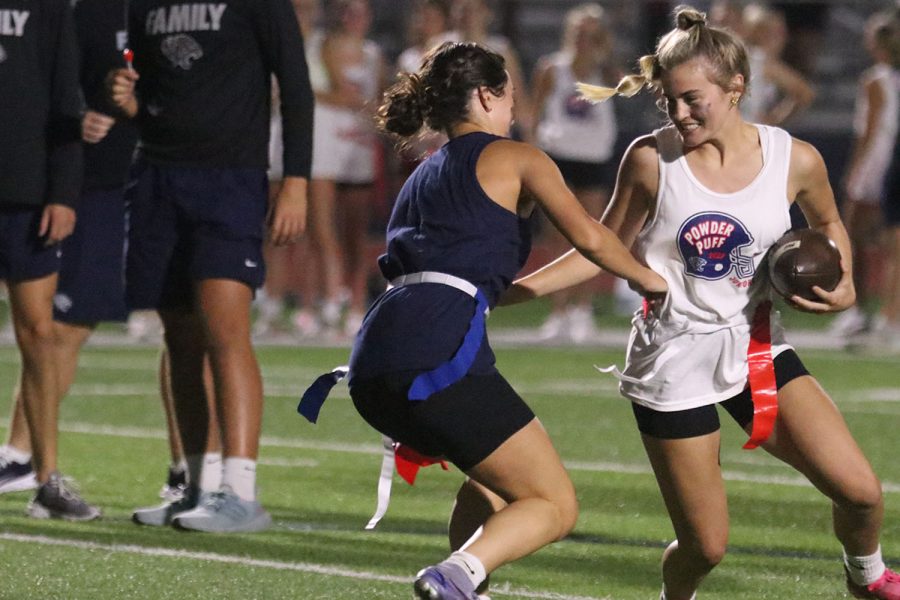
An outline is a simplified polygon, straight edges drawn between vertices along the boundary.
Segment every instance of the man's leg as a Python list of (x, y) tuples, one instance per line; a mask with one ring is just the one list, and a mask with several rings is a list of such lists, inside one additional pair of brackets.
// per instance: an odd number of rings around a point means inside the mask
[(195, 511), (178, 515), (173, 522), (179, 528), (214, 532), (257, 531), (270, 526), (271, 518), (256, 500), (256, 468), (263, 407), (262, 379), (250, 339), (250, 305), (253, 291), (245, 284), (231, 279), (205, 279), (198, 284), (198, 299), (208, 345), (209, 361), (215, 388), (217, 413), (222, 434), (223, 462), (222, 489), (216, 496)]

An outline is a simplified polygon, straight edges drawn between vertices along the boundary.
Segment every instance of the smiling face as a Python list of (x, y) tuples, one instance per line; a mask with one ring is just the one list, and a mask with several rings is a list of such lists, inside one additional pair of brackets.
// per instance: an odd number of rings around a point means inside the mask
[(733, 77), (730, 91), (722, 88), (715, 80), (715, 73), (707, 59), (698, 57), (687, 61), (667, 71), (662, 72), (660, 80), (663, 98), (667, 114), (680, 133), (685, 146), (694, 147), (717, 137), (725, 126), (741, 121), (740, 112), (732, 100), (738, 97), (743, 83), (743, 78), (740, 74)]

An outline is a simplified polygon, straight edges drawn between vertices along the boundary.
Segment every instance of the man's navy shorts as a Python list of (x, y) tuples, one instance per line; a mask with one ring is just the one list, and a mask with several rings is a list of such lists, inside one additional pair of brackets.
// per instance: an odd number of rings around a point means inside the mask
[(19, 206), (0, 206), (0, 281), (17, 282), (42, 278), (59, 271), (61, 260), (61, 244), (45, 245), (45, 238), (39, 236), (40, 223), (45, 206)]
[(128, 246), (126, 261), (126, 302), (129, 309), (176, 309), (193, 308), (195, 282), (206, 279), (228, 279), (243, 282), (254, 290), (262, 285), (265, 275), (262, 249), (268, 198), (268, 182), (265, 170), (260, 168), (201, 168), (158, 165), (139, 159), (134, 166), (126, 197), (129, 215)]
[(72, 234), (62, 242), (63, 253), (57, 290), (54, 300), (54, 318), (62, 322), (91, 324), (103, 321), (124, 321), (126, 317), (124, 281), (125, 223), (124, 189), (89, 191), (83, 194), (78, 205), (76, 226)]

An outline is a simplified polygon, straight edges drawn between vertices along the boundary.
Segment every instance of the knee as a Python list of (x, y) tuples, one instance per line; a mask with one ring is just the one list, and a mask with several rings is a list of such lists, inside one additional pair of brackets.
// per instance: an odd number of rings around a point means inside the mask
[(23, 323), (15, 322), (14, 327), (17, 341), (23, 353), (27, 354), (44, 349), (52, 348), (55, 341), (55, 332), (52, 319)]
[(842, 491), (834, 500), (835, 504), (839, 507), (847, 511), (858, 513), (868, 513), (874, 511), (879, 510), (883, 502), (881, 483), (873, 473), (867, 477), (865, 481), (857, 483), (847, 489)]
[(691, 563), (704, 572), (708, 572), (721, 563), (726, 554), (727, 540), (724, 536), (716, 537), (710, 536), (706, 538), (692, 541), (687, 541), (683, 543), (679, 541), (676, 547), (680, 552), (684, 552)]
[(559, 530), (558, 539), (562, 539), (568, 535), (575, 527), (579, 513), (579, 506), (574, 490), (573, 492), (556, 499), (554, 503), (557, 509), (558, 515)]

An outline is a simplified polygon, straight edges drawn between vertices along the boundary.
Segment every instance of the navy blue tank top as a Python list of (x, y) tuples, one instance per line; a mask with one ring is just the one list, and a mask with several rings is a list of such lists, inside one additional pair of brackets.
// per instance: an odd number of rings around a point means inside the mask
[[(386, 253), (379, 258), (379, 268), (388, 281), (402, 275), (425, 271), (436, 271), (462, 278), (477, 286), (485, 295), (492, 308), (524, 264), (531, 249), (530, 219), (520, 217), (496, 203), (485, 194), (476, 177), (476, 164), (483, 149), (493, 141), (504, 138), (476, 131), (453, 139), (417, 167), (401, 189), (388, 224)], [(445, 284), (423, 283), (394, 288), (381, 295), (370, 309), (358, 334), (350, 359), (351, 379), (364, 379), (389, 373), (421, 371), (431, 369), (453, 357), (466, 332), (475, 308), (475, 300), (463, 292)], [(485, 336), (470, 373), (485, 374), (495, 371), (494, 356)]]

